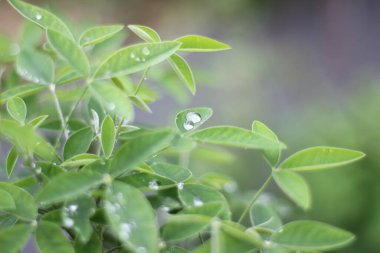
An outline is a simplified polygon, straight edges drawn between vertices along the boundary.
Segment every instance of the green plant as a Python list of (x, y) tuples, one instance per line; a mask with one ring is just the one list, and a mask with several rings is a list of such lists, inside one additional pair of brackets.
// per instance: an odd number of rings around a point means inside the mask
[[(187, 62), (176, 53), (217, 51), (229, 49), (229, 45), (201, 36), (185, 36), (172, 41), (162, 41), (157, 33), (150, 28), (136, 25), (129, 26), (130, 30), (146, 42), (117, 50), (119, 40), (115, 39), (123, 29), (122, 25), (99, 26), (87, 30), (77, 39), (63, 22), (48, 11), (18, 0), (9, 0), (10, 4), (22, 15), (35, 24), (28, 23), (22, 34), (19, 53), (15, 57), (9, 54), (0, 55), (2, 63), (16, 63), (7, 65), (8, 74), (4, 80), (5, 91), (0, 93), (0, 104), (6, 104), (6, 112), (1, 111), (0, 134), (10, 146), (6, 161), (7, 182), (0, 182), (0, 252), (19, 252), (32, 234), (41, 253), (102, 252), (168, 253), (193, 252), (229, 253), (252, 252), (319, 252), (345, 246), (355, 238), (351, 233), (320, 222), (302, 220), (283, 224), (280, 218), (269, 206), (257, 203), (257, 199), (273, 179), (282, 191), (302, 209), (310, 208), (310, 195), (308, 185), (298, 172), (333, 168), (353, 162), (365, 156), (362, 152), (334, 147), (314, 147), (297, 152), (280, 163), (281, 150), (286, 147), (267, 126), (255, 120), (250, 130), (229, 126), (212, 127), (196, 130), (213, 115), (210, 108), (191, 108), (177, 113), (174, 128), (154, 129), (133, 125), (134, 106), (151, 113), (149, 103), (156, 99), (156, 94), (143, 84), (151, 68), (167, 60), (188, 89), (194, 94), (196, 89), (194, 78)], [(227, 177), (213, 174), (195, 179), (185, 163), (174, 163), (176, 157), (186, 157), (200, 143), (213, 144), (259, 150), (273, 172), (248, 204), (238, 219), (233, 220), (227, 197), (232, 181)], [(46, 42), (41, 45), (39, 31), (34, 30), (37, 24), (46, 34)], [(143, 72), (136, 85), (129, 76), (139, 72)], [(24, 169), (17, 176), (12, 171), (22, 161)], [(5, 42), (3, 48), (12, 48)], [(250, 214), (249, 224), (245, 219)], [(29, 83), (19, 85), (23, 80)]]

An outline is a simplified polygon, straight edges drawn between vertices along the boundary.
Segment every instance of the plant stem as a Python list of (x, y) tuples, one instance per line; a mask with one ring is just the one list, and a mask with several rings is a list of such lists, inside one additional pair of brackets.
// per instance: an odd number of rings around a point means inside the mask
[(53, 97), (53, 99), (55, 106), (56, 109), (61, 123), (61, 127), (64, 128), (65, 126), (65, 121), (62, 110), (61, 106), (60, 106), (58, 98), (56, 94), (55, 87), (56, 87), (55, 84), (50, 84), (49, 87), (49, 89)]
[(137, 87), (134, 94), (136, 96), (138, 93), (144, 81), (149, 70), (149, 68), (147, 68), (143, 73), (137, 85)]
[(261, 187), (256, 193), (252, 199), (249, 205), (245, 208), (238, 221), (238, 224), (241, 224), (242, 221), (256, 201), (262, 193), (267, 187), (271, 181), (272, 180), (272, 176), (271, 174)]

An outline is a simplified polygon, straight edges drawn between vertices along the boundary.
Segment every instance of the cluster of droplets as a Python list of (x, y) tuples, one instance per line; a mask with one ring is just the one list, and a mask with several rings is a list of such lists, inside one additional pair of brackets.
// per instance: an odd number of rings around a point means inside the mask
[(65, 227), (70, 228), (74, 226), (75, 222), (73, 218), (72, 217), (76, 215), (78, 210), (78, 205), (73, 204), (63, 208), (62, 219), (63, 223)]
[(38, 13), (35, 15), (35, 19), (37, 20), (41, 20), (43, 18), (42, 14)]
[(183, 124), (183, 128), (188, 131), (193, 129), (195, 125), (195, 124), (199, 123), (202, 119), (200, 115), (200, 114), (193, 112), (188, 112), (186, 115), (186, 120)]
[(142, 54), (143, 56), (138, 56), (137, 56), (135, 52), (131, 52), (129, 56), (131, 56), (129, 57), (137, 62), (144, 62), (146, 61), (145, 57), (142, 57), (145, 56), (149, 56), (150, 55), (150, 51), (148, 47), (146, 46), (142, 48), (141, 52)]
[(179, 182), (178, 184), (177, 182), (177, 186), (178, 190), (183, 190), (184, 186), (184, 183), (183, 182)]
[(32, 82), (36, 83), (40, 83), (42, 81), (36, 77), (32, 74), (27, 71), (28, 70), (22, 69), (18, 69), (18, 73), (25, 79)]
[(196, 197), (193, 199), (193, 204), (195, 207), (199, 207), (203, 206), (204, 203), (203, 202), (200, 198)]
[(149, 182), (148, 187), (153, 190), (158, 190), (159, 188), (159, 184), (161, 183), (157, 180), (152, 180), (150, 181)]

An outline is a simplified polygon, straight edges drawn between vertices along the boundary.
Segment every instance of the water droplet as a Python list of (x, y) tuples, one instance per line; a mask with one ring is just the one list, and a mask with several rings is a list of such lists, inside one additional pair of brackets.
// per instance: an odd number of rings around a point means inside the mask
[(196, 208), (197, 207), (203, 206), (204, 203), (203, 202), (200, 198), (196, 197), (193, 199), (193, 204)]
[(39, 166), (37, 169), (36, 167), (35, 173), (37, 174), (41, 174), (42, 170)]
[(68, 208), (69, 212), (72, 214), (76, 213), (78, 208), (78, 205), (73, 204), (75, 205), (70, 205)]
[(32, 163), (31, 164), (31, 168), (36, 168), (36, 164), (34, 162)]
[(199, 123), (201, 121), (201, 117), (200, 114), (194, 112), (190, 112), (186, 114), (186, 117), (187, 121), (190, 121), (194, 123)]
[(160, 206), (160, 209), (165, 212), (169, 212), (170, 210), (171, 209), (167, 206), (164, 205)]
[(74, 220), (68, 217), (64, 217), (63, 220), (64, 226), (70, 228), (74, 226)]
[(134, 52), (131, 52), (130, 55), (130, 56), (133, 60), (136, 56)]
[(147, 253), (148, 252), (146, 248), (144, 247), (138, 247), (137, 250), (138, 253)]
[(146, 77), (144, 77), (145, 82), (147, 80), (149, 79)]
[(108, 110), (113, 111), (116, 107), (117, 106), (113, 103), (110, 103), (108, 106)]
[(191, 121), (187, 121), (183, 123), (183, 128), (188, 131), (193, 129), (194, 127), (194, 123)]
[(120, 226), (119, 237), (121, 238), (119, 239), (126, 240), (129, 238), (129, 233), (130, 235), (131, 229), (132, 229), (130, 224), (126, 223), (122, 223)]
[(184, 183), (183, 182), (179, 182), (177, 185), (177, 187), (180, 191), (181, 190), (184, 188)]
[(36, 19), (37, 20), (41, 20), (43, 16), (41, 14), (37, 13), (35, 17)]
[(142, 52), (144, 55), (148, 56), (150, 53), (150, 51), (148, 47), (143, 47)]
[(153, 180), (149, 182), (149, 188), (153, 190), (158, 190), (159, 188), (159, 182), (157, 180)]

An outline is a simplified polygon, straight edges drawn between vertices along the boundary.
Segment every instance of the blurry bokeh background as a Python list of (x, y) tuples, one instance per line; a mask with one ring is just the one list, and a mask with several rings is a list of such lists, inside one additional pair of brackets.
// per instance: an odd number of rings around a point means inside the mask
[[(193, 106), (206, 106), (214, 109), (214, 116), (207, 125), (226, 124), (250, 128), (253, 119), (261, 120), (274, 130), (288, 147), (283, 156), (289, 155), (300, 149), (315, 145), (329, 145), (357, 149), (365, 152), (368, 156), (359, 163), (341, 169), (304, 174), (311, 186), (314, 206), (306, 213), (293, 207), (287, 218), (308, 218), (326, 222), (348, 229), (357, 235), (357, 242), (339, 252), (380, 252), (380, 130), (380, 84), (379, 80), (380, 58), (380, 1), (352, 0), (290, 0), (286, 1), (268, 0), (194, 0), (190, 1), (170, 0), (57, 0), (53, 1), (29, 1), (56, 10), (80, 32), (83, 25), (114, 23), (147, 25), (157, 30), (163, 39), (172, 39), (188, 34), (199, 34), (215, 38), (231, 45), (233, 49), (220, 53), (196, 54), (186, 57), (194, 69), (198, 87), (197, 93), (193, 98), (186, 92), (178, 90), (181, 101), (174, 99), (168, 94), (152, 105), (154, 115), (138, 112), (137, 121), (160, 125), (172, 124), (175, 113), (181, 109)], [(236, 158), (197, 167), (197, 161), (192, 162), (193, 170), (200, 174), (206, 171), (222, 171), (236, 179), (241, 189), (250, 191), (258, 188), (269, 172), (257, 152), (230, 149)], [(0, 0), (0, 32), (16, 41), (23, 20), (4, 0)], [(280, 198), (287, 199), (274, 186), (269, 190)], [(136, 42), (137, 38), (130, 33), (126, 43)]]

